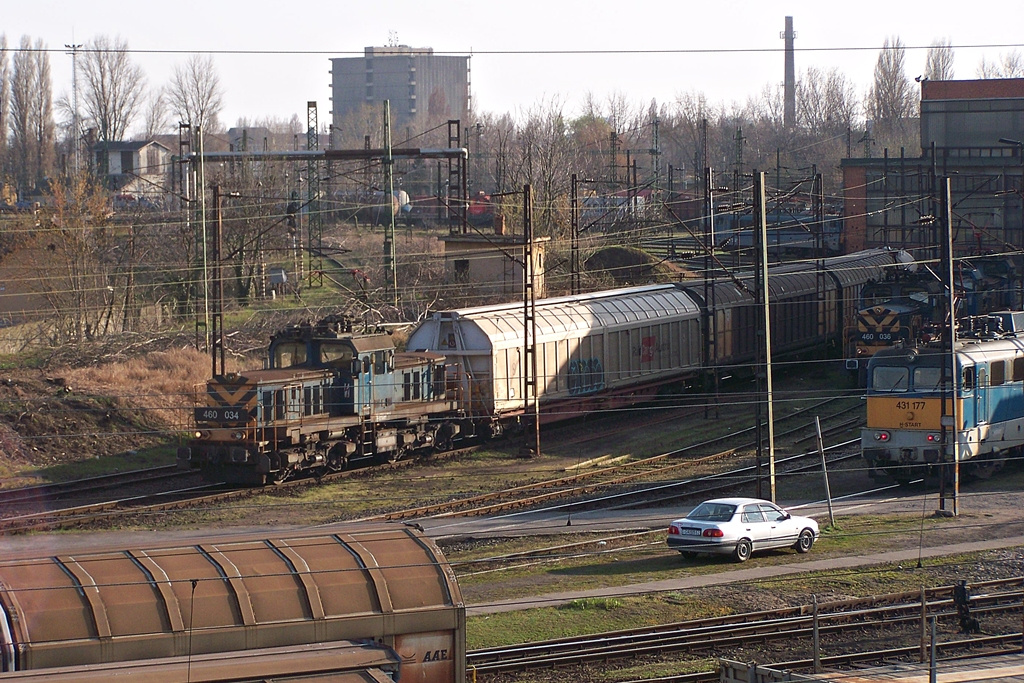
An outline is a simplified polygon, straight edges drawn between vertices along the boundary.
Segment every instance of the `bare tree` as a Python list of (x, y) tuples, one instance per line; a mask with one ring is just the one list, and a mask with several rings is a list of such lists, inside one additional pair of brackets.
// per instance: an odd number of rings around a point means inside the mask
[(34, 281), (38, 292), (46, 298), (52, 310), (53, 339), (58, 342), (78, 342), (101, 334), (109, 323), (115, 282), (110, 277), (110, 264), (105, 262), (119, 238), (104, 226), (107, 208), (106, 193), (99, 187), (94, 185), (83, 174), (66, 182), (58, 178), (52, 185), (52, 202), (48, 202), (47, 214), (34, 236), (34, 246), (26, 252), (28, 261), (38, 276)]
[(954, 55), (949, 38), (933, 41), (927, 53), (925, 70), (923, 76), (929, 80), (952, 80), (954, 76), (953, 65)]
[(899, 37), (886, 38), (880, 53), (874, 71), (874, 80), (867, 97), (866, 108), (869, 119), (873, 120), (880, 133), (901, 136), (906, 134), (908, 120), (916, 114), (916, 97), (910, 81), (905, 73), (905, 46)]
[(30, 189), (51, 172), (54, 153), (54, 140), (55, 132), (52, 109), (49, 58), (42, 41), (38, 39), (34, 47), (29, 36), (23, 36), (19, 49), (15, 52), (12, 62), (11, 89), (11, 112), (12, 154), (11, 163), (16, 170), (15, 175), (19, 186), (23, 191)]
[(985, 79), (1014, 78), (1024, 77), (1024, 58), (1019, 51), (1014, 50), (1007, 53), (1001, 53), (997, 61), (989, 62), (983, 57), (979, 65), (977, 72), (979, 78)]
[(7, 149), (8, 143), (8, 132), (10, 124), (10, 107), (11, 77), (6, 38), (6, 34), (0, 34), (0, 178), (4, 178), (8, 169)]
[(194, 54), (182, 65), (176, 66), (170, 83), (166, 89), (172, 110), (182, 121), (190, 123), (194, 129), (216, 131), (219, 125), (218, 117), (223, 105), (223, 96), (221, 84), (211, 57)]
[(150, 139), (159, 134), (167, 132), (170, 124), (170, 117), (167, 94), (162, 90), (157, 90), (150, 93), (144, 112), (143, 135), (145, 139)]
[(118, 37), (113, 39), (100, 35), (87, 45), (82, 62), (82, 72), (84, 89), (83, 98), (85, 112), (95, 128), (98, 141), (104, 142), (123, 140), (142, 103), (145, 81), (142, 69), (131, 61), (128, 50), (128, 42)]
[(811, 67), (803, 75), (797, 86), (797, 113), (800, 124), (812, 134), (829, 136), (843, 133), (852, 123), (857, 111), (856, 95), (854, 87), (836, 67), (826, 71)]

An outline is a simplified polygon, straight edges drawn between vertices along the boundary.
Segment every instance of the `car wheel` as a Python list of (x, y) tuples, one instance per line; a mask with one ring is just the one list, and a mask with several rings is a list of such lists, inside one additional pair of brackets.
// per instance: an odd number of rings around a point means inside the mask
[(814, 535), (810, 529), (805, 529), (800, 532), (797, 542), (794, 547), (800, 553), (808, 553), (814, 542)]
[(733, 553), (734, 559), (738, 562), (743, 562), (750, 558), (752, 549), (750, 541), (742, 538), (737, 544)]
[(692, 551), (680, 550), (681, 556), (686, 559), (691, 559), (695, 557), (696, 553)]

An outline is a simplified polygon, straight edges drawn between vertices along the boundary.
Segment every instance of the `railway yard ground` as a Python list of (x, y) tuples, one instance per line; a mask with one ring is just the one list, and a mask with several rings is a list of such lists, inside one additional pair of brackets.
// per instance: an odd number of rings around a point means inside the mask
[[(857, 458), (829, 461), (829, 481), (837, 523), (829, 526), (821, 469), (779, 471), (776, 500), (816, 517), (825, 531), (808, 556), (784, 550), (755, 556), (741, 567), (723, 559), (686, 559), (664, 545), (665, 527), (702, 497), (755, 494), (750, 474), (736, 474), (737, 467), (754, 465), (754, 451), (742, 432), (753, 424), (753, 410), (743, 385), (729, 388), (711, 409), (691, 395), (688, 406), (659, 407), (574, 422), (542, 432), (542, 454), (527, 458), (515, 440), (452, 457), (435, 457), (403, 468), (359, 471), (338, 480), (291, 488), (273, 488), (224, 503), (131, 514), (58, 536), (11, 536), (0, 539), (7, 553), (57, 542), (87, 544), (143, 531), (175, 537), (223, 529), (331, 524), (479, 496), (493, 491), (549, 481), (563, 495), (558, 500), (469, 518), (450, 513), (408, 519), (434, 536), (454, 568), (469, 610), (468, 637), (470, 650), (754, 611), (769, 610), (950, 585), (962, 579), (970, 584), (1024, 575), (1024, 511), (1018, 502), (1024, 486), (1024, 465), (1013, 462), (992, 479), (963, 484), (957, 517), (939, 514), (935, 490), (890, 488), (869, 478)], [(102, 383), (63, 371), (12, 372), (0, 385), (0, 445), (3, 488), (173, 461), (173, 447), (160, 447), (156, 433), (174, 426), (123, 390), (101, 395)], [(827, 444), (855, 439), (864, 408), (858, 393), (832, 362), (824, 370), (780, 371), (775, 388), (779, 457), (815, 450), (813, 419), (820, 416)], [(719, 657), (764, 663), (792, 661), (810, 656), (808, 640), (754, 641), (722, 651), (699, 651), (586, 665), (571, 680), (620, 681), (706, 669)], [(690, 466), (586, 489), (585, 473), (728, 436), (737, 436), (669, 457), (675, 464), (694, 459)], [(882, 649), (897, 642), (918, 642), (917, 626), (896, 624), (823, 639), (823, 651)], [(685, 495), (585, 504), (581, 501), (713, 475), (725, 476), (713, 494), (691, 487)], [(566, 671), (541, 669), (513, 674), (487, 674), (486, 681), (566, 681)], [(981, 617), (983, 633), (1020, 632), (1020, 610)], [(67, 437), (60, 441), (45, 439), (45, 430), (83, 435), (117, 434), (109, 440)], [(939, 622), (943, 637), (953, 638), (958, 626), (951, 620)], [(23, 428), (40, 413), (50, 417), (34, 431)], [(992, 541), (994, 548), (972, 548), (976, 541)], [(888, 560), (884, 553), (896, 550), (905, 554)], [(856, 453), (854, 443), (836, 451)], [(209, 369), (203, 356), (200, 374)]]

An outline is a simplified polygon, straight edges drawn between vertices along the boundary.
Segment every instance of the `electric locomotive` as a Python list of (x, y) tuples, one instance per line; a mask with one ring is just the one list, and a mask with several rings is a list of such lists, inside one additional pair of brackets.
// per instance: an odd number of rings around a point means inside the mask
[(928, 477), (949, 476), (949, 467), (955, 456), (965, 477), (986, 477), (999, 470), (1008, 455), (1019, 453), (1024, 445), (1024, 339), (1005, 331), (1004, 320), (1013, 313), (975, 318), (961, 323), (961, 338), (956, 345), (953, 368), (948, 347), (938, 343), (919, 347), (894, 347), (877, 351), (868, 364), (867, 423), (861, 434), (862, 453), (871, 476), (886, 475), (903, 485)]
[(351, 320), (333, 315), (315, 323), (293, 324), (271, 338), (265, 369), (215, 376), (207, 382), (194, 410), (195, 429), (191, 442), (178, 450), (179, 466), (202, 470), (207, 479), (251, 485), (280, 482), (301, 471), (316, 474), (397, 459), (421, 448), (448, 448), (461, 429), (455, 390), (447, 388), (445, 356), (430, 352), (397, 352), (390, 335), (380, 330), (354, 331)]

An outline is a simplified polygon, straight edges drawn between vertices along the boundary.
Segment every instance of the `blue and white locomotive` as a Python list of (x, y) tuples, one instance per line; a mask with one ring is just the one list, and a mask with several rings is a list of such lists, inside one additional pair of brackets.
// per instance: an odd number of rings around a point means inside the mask
[[(950, 476), (941, 467), (953, 463), (953, 440), (955, 432), (956, 456), (964, 476), (987, 477), (1002, 467), (1007, 456), (1017, 453), (1024, 447), (1024, 334), (1018, 336), (1013, 320), (1022, 314), (1008, 312), (970, 319), (961, 323), (955, 350), (955, 370), (951, 372), (951, 356), (947, 344), (910, 348), (894, 347), (878, 351), (868, 364), (867, 425), (861, 432), (862, 454), (873, 477), (882, 473), (903, 484), (933, 476)], [(950, 388), (955, 389), (955, 409)]]

